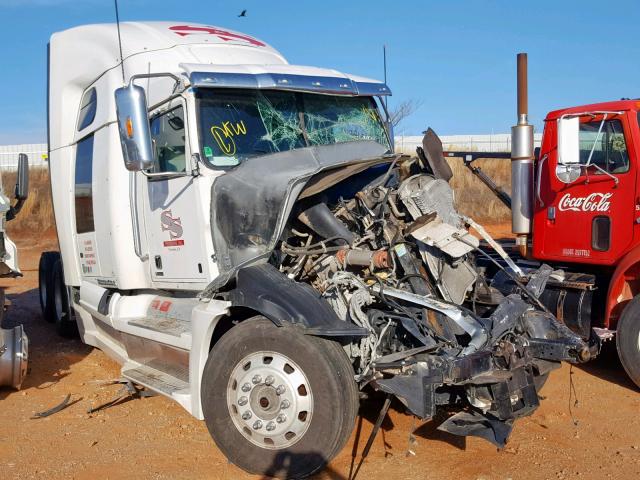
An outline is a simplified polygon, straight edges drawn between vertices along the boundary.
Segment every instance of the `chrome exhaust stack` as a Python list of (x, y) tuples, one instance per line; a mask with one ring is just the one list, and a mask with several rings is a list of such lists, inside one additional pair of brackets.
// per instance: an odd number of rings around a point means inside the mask
[(521, 254), (526, 257), (528, 241), (532, 229), (533, 199), (534, 153), (533, 126), (528, 123), (527, 53), (518, 53), (517, 58), (517, 101), (518, 119), (517, 124), (511, 128), (511, 190), (512, 232), (517, 235), (516, 242)]

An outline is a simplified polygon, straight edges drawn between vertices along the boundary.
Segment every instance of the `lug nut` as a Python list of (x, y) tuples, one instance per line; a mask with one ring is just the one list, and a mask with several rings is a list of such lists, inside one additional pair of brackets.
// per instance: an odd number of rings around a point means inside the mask
[(285, 399), (281, 402), (280, 407), (281, 409), (285, 409), (289, 408), (290, 404), (289, 400)]
[(246, 421), (247, 420), (248, 420), (252, 417), (252, 413), (249, 411), (245, 411), (242, 415), (242, 417), (241, 418)]
[(256, 430), (258, 430), (262, 428), (262, 421), (258, 420), (256, 420), (253, 425), (253, 429)]
[(259, 375), (254, 375), (252, 379), (252, 381), (254, 384), (258, 384), (262, 381), (262, 377)]
[(244, 383), (241, 388), (242, 391), (245, 392), (249, 392), (251, 389), (251, 385), (248, 383)]
[(280, 414), (276, 417), (276, 421), (279, 423), (283, 423), (285, 422), (287, 418), (286, 415), (282, 414)]
[(282, 385), (278, 385), (276, 389), (277, 396), (278, 395), (282, 395), (285, 391), (285, 387)]
[(272, 375), (268, 375), (265, 380), (265, 384), (269, 386), (273, 384), (275, 380), (273, 376)]
[(238, 399), (238, 405), (242, 406), (246, 405), (248, 401), (247, 397), (243, 396)]
[(274, 422), (272, 421), (271, 421), (266, 425), (266, 429), (267, 431), (271, 431), (275, 430), (276, 426)]

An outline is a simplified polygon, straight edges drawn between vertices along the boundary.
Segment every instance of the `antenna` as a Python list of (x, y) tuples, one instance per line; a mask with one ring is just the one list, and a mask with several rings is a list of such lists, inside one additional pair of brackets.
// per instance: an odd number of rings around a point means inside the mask
[(126, 82), (125, 79), (124, 62), (121, 36), (118, 5), (118, 0), (114, 0), (115, 7), (115, 11), (117, 27), (118, 38), (120, 57), (120, 62), (122, 74), (123, 86)]
[[(384, 78), (384, 82), (386, 86), (387, 84), (387, 61), (386, 48), (386, 44), (383, 44), (383, 60)], [(388, 101), (387, 96), (384, 97), (385, 109), (388, 107)]]

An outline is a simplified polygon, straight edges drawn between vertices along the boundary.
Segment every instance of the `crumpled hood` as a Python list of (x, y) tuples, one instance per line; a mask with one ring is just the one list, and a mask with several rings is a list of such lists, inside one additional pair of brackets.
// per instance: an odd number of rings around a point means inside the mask
[(220, 274), (202, 294), (206, 295), (224, 286), (241, 266), (262, 262), (266, 262), (280, 236), (296, 200), (311, 178), (318, 173), (340, 167), (353, 165), (362, 170), (371, 165), (391, 161), (387, 148), (374, 141), (353, 142), (305, 148), (250, 158), (229, 172), (216, 178), (212, 186), (211, 199), (211, 230)]

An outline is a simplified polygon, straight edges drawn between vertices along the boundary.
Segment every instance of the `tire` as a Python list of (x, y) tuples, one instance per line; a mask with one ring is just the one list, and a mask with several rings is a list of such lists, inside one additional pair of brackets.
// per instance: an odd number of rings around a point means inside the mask
[(64, 279), (63, 266), (60, 258), (54, 263), (51, 287), (52, 306), (54, 321), (58, 334), (66, 338), (72, 338), (78, 335), (77, 325), (71, 312), (67, 288)]
[(39, 297), (42, 315), (44, 320), (50, 323), (54, 323), (55, 321), (52, 291), (54, 267), (56, 262), (60, 259), (60, 254), (57, 252), (42, 252), (39, 262)]
[(617, 325), (616, 340), (616, 346), (620, 360), (626, 372), (636, 386), (640, 387), (640, 296), (636, 296), (625, 307)]
[(295, 327), (278, 327), (264, 317), (254, 317), (230, 329), (216, 344), (210, 353), (203, 372), (201, 399), (206, 425), (216, 444), (231, 462), (250, 473), (285, 478), (302, 478), (319, 471), (343, 448), (353, 429), (359, 403), (359, 397), (350, 362), (342, 347), (335, 342), (303, 334)]

